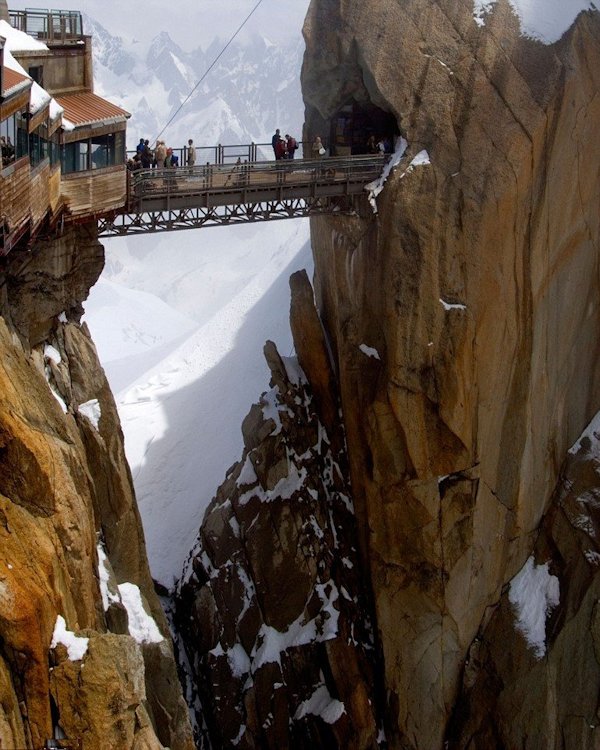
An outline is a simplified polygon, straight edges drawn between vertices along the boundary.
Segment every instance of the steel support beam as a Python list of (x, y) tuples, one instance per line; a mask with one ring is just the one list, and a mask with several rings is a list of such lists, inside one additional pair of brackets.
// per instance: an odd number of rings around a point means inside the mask
[(354, 196), (346, 196), (340, 199), (306, 198), (297, 198), (256, 203), (207, 207), (194, 207), (138, 213), (126, 213), (100, 219), (98, 223), (98, 237), (125, 236), (155, 232), (174, 231), (212, 226), (226, 226), (238, 224), (306, 217), (323, 214), (354, 214)]

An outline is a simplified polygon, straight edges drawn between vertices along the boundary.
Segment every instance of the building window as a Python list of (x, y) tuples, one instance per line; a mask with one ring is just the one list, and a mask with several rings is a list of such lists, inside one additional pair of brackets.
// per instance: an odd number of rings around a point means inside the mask
[(49, 148), (50, 164), (54, 165), (60, 162), (60, 153), (59, 134), (58, 130), (50, 137)]
[(17, 140), (16, 143), (16, 157), (17, 159), (28, 155), (29, 151), (28, 122), (28, 115), (18, 114), (16, 117), (16, 126), (17, 130), (16, 135)]
[(102, 168), (115, 165), (115, 138), (114, 133), (102, 136), (97, 136), (92, 138), (90, 143), (91, 155), (91, 165), (92, 169)]
[(49, 157), (49, 146), (47, 136), (47, 124), (42, 122), (33, 132), (29, 134), (29, 154), (31, 166), (35, 167), (41, 162)]
[(31, 78), (38, 84), (43, 87), (43, 66), (30, 66), (28, 69), (28, 73)]
[(2, 168), (13, 162), (15, 159), (16, 127), (16, 115), (13, 115), (0, 122), (0, 136), (2, 163)]
[(88, 171), (89, 140), (65, 144), (62, 156), (62, 169), (63, 173), (70, 173), (84, 171)]
[(62, 153), (62, 173), (69, 173), (99, 169), (125, 163), (124, 133), (119, 133), (97, 136), (84, 140), (64, 145)]

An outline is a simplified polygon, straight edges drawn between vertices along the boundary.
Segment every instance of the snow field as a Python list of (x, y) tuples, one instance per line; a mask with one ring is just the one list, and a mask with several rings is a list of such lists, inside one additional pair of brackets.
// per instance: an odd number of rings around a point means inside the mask
[(308, 221), (296, 220), (257, 226), (192, 230), (176, 236), (107, 241), (106, 246), (107, 264), (102, 280), (94, 287), (86, 304), (86, 318), (116, 398), (145, 532), (152, 575), (169, 588), (180, 575), (184, 560), (193, 546), (205, 509), (225, 475), (226, 469), (240, 457), (242, 448), (241, 424), (252, 403), (268, 388), (268, 371), (261, 349), (268, 338), (276, 342), (283, 356), (291, 353), (292, 345), (287, 312), (289, 308), (289, 274), (303, 267), (312, 273), (312, 260), (308, 243)]

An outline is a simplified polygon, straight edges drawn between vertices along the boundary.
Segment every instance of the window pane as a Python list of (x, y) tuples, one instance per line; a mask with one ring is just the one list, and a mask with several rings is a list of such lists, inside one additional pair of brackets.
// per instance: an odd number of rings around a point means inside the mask
[(17, 129), (16, 138), (17, 138), (16, 145), (16, 158), (19, 158), (28, 155), (28, 131), (27, 122), (19, 115), (17, 115), (16, 120)]

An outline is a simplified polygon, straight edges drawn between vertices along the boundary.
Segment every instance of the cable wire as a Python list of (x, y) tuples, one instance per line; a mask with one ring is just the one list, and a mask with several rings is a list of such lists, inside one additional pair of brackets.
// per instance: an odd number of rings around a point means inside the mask
[(254, 7), (225, 45), (202, 76), (195, 85), (159, 133), (154, 140), (155, 143), (177, 116), (181, 110), (189, 100), (202, 82), (231, 44), (261, 4), (263, 0), (259, 0)]

